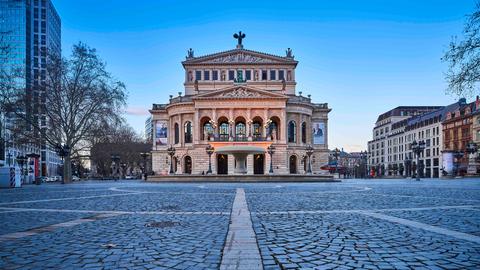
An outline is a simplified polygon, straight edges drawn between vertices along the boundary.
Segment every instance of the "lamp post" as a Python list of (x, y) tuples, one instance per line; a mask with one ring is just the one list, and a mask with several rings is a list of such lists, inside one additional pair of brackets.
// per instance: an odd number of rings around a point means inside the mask
[(468, 157), (468, 161), (467, 174), (472, 176), (477, 174), (477, 163), (476, 165), (474, 154), (477, 153), (478, 149), (478, 145), (472, 141), (471, 141), (467, 144), (466, 151), (469, 155)]
[(112, 172), (112, 176), (116, 182), (117, 179), (116, 176), (118, 173), (118, 164), (120, 160), (120, 156), (117, 154), (111, 154), (111, 158), (113, 165)]
[(69, 155), (70, 151), (70, 148), (67, 144), (61, 145), (60, 144), (56, 146), (56, 149), (58, 154), (61, 158), (63, 167), (62, 180), (62, 184), (66, 183), (65, 182), (65, 165), (64, 158)]
[(460, 160), (464, 155), (464, 153), (460, 151), (455, 151), (453, 154), (454, 159), (455, 157), (454, 168), (454, 177), (455, 177), (459, 175), (460, 164)]
[(313, 154), (314, 150), (314, 148), (310, 145), (309, 144), (306, 148), (306, 153), (308, 157), (307, 172), (307, 174), (312, 174), (311, 163), (311, 155)]
[(150, 153), (145, 152), (141, 152), (143, 153), (140, 153), (140, 155), (143, 159), (142, 173), (145, 179), (146, 182), (148, 174), (147, 171), (147, 163), (146, 158), (150, 156)]
[(206, 151), (209, 157), (209, 167), (207, 173), (208, 174), (212, 174), (211, 161), (211, 156), (214, 152), (214, 150), (215, 150), (213, 146), (209, 145), (206, 147)]
[(11, 163), (11, 159), (12, 155), (9, 151), (7, 155), (6, 154), (7, 160), (7, 164), (10, 168)]
[(417, 141), (415, 140), (411, 143), (411, 147), (412, 151), (416, 154), (416, 180), (419, 181), (420, 181), (420, 170), (424, 168), (423, 167), (421, 168), (419, 163), (419, 159), (421, 152), (422, 154), (425, 148), (425, 141), (423, 141), (423, 140), (417, 143)]
[(17, 156), (16, 160), (19, 165), (20, 165), (20, 169), (21, 173), (20, 174), (21, 178), (21, 182), (24, 183), (24, 165), (26, 165), (28, 159), (26, 158), (28, 157), (22, 156)]
[(337, 148), (335, 148), (334, 152), (335, 162), (336, 160), (335, 167), (335, 174), (339, 173), (338, 172), (338, 165), (339, 151), (341, 151)]
[(40, 155), (35, 153), (31, 153), (25, 156), (28, 158), (30, 158), (34, 159), (34, 170), (33, 172), (36, 185), (40, 185), (41, 181), (39, 176), (37, 176), (37, 160), (40, 156)]
[(127, 166), (127, 164), (125, 163), (121, 163), (120, 166), (122, 169), (120, 176), (121, 177), (125, 178), (126, 176), (126, 170), (125, 170)]
[(267, 147), (267, 153), (269, 154), (270, 158), (270, 165), (269, 174), (273, 174), (273, 158), (272, 158), (275, 151), (275, 147), (273, 145), (269, 145), (271, 146)]
[(173, 174), (174, 173), (173, 168), (173, 156), (174, 156), (176, 151), (174, 147), (171, 145), (167, 150), (167, 152), (170, 157), (171, 162), (170, 163), (170, 170), (169, 174)]

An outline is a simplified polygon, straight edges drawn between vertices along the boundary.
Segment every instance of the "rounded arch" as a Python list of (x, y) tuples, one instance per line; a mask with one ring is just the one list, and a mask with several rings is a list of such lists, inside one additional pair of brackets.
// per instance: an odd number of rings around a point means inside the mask
[(295, 121), (294, 120), (290, 120), (288, 123), (288, 127), (287, 136), (288, 143), (296, 143), (296, 138), (297, 132), (296, 130), (297, 126)]
[(262, 118), (259, 116), (255, 116), (252, 120), (251, 132), (253, 140), (260, 140), (262, 137), (263, 118)]
[(242, 116), (238, 116), (235, 120), (235, 136), (236, 140), (241, 140), (239, 141), (246, 140), (246, 119)]
[(272, 116), (271, 118), (270, 116), (270, 121), (271, 121), (268, 128), (268, 135), (272, 137), (275, 136), (275, 139), (279, 140), (281, 139), (280, 132), (280, 124), (281, 122), (279, 117), (277, 116)]
[(174, 144), (178, 144), (179, 142), (179, 125), (180, 124), (176, 123), (174, 125)]
[(183, 163), (184, 167), (183, 165), (184, 173), (186, 174), (190, 174), (192, 173), (192, 169), (193, 165), (192, 158), (190, 156), (186, 155), (183, 160), (184, 160), (184, 165)]
[(228, 141), (229, 137), (229, 127), (228, 118), (224, 116), (222, 116), (218, 119), (217, 124), (218, 122), (218, 136), (219, 140), (224, 141)]
[(213, 126), (211, 122), (211, 118), (207, 116), (205, 116), (200, 119), (200, 139), (203, 140), (209, 140), (210, 136), (213, 136), (214, 132), (214, 130)]
[(192, 143), (193, 139), (192, 132), (192, 123), (190, 121), (186, 121), (184, 124), (184, 143)]
[(305, 121), (303, 123), (302, 121), (301, 128), (301, 142), (305, 144), (307, 141), (307, 125)]
[(298, 164), (298, 159), (297, 155), (293, 154), (289, 156), (289, 170), (290, 174), (296, 174), (298, 173), (298, 169), (297, 162)]

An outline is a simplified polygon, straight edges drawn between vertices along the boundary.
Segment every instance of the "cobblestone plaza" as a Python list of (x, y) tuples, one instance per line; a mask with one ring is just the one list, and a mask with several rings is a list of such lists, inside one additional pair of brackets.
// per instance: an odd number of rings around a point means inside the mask
[(55, 184), (0, 190), (0, 269), (76, 269), (80, 268), (109, 269), (360, 269), (480, 269), (480, 179), (463, 180), (346, 180), (341, 183), (215, 183), (163, 184), (134, 181), (124, 182), (85, 182), (64, 186)]

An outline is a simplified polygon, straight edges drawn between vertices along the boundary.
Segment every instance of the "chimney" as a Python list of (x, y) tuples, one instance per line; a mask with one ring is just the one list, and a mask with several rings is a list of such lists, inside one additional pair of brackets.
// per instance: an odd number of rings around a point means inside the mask
[(478, 110), (479, 110), (480, 104), (480, 98), (477, 94), (475, 104), (475, 111)]

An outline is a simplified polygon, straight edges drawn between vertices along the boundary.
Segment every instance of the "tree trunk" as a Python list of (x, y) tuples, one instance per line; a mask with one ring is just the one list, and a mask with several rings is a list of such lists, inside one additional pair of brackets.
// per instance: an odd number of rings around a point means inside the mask
[(71, 159), (70, 155), (67, 155), (64, 160), (63, 172), (64, 182), (65, 183), (71, 183), (72, 176), (71, 165)]

